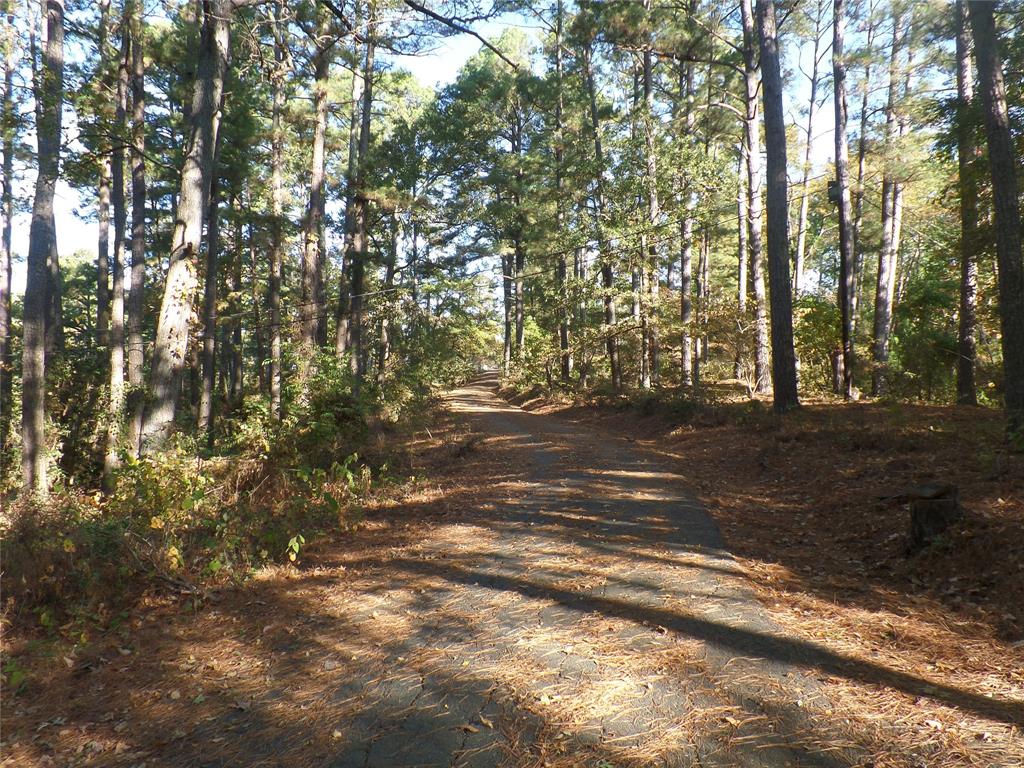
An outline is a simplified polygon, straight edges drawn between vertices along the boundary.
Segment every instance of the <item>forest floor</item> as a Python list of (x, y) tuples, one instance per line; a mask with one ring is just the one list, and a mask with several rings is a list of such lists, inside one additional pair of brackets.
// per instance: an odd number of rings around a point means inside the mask
[[(1002, 413), (988, 409), (818, 400), (780, 419), (767, 404), (731, 395), (737, 382), (721, 382), (713, 406), (681, 412), (667, 400), (571, 399), (537, 390), (501, 394), (526, 409), (630, 440), (639, 449), (653, 453), (680, 474), (721, 529), (727, 548), (748, 575), (767, 616), (794, 637), (821, 644), (842, 655), (925, 683), (924, 696), (881, 678), (873, 681), (854, 675), (827, 675), (828, 692), (840, 710), (885, 727), (886, 759), (875, 765), (901, 764), (912, 753), (928, 756), (910, 765), (1024, 765), (1024, 628), (1024, 454), (1006, 450)], [(893, 497), (915, 487), (934, 482), (956, 484), (966, 517), (925, 550), (908, 554), (909, 510)], [(999, 725), (948, 698), (934, 695), (940, 690), (1017, 704), (1017, 714)]]
[(298, 566), (269, 568), (243, 584), (214, 591), (199, 608), (165, 597), (139, 606), (125, 626), (74, 649), (8, 637), (4, 643), (30, 675), (23, 695), (3, 697), (2, 765), (227, 766), (687, 766), (1024, 766), (1024, 648), (1020, 647), (1019, 598), (986, 593), (1018, 587), (1021, 565), (1020, 466), (1014, 457), (995, 456), (991, 482), (1002, 504), (982, 505), (990, 492), (962, 481), (970, 521), (943, 552), (928, 550), (907, 567), (898, 547), (906, 513), (880, 506), (873, 494), (898, 478), (944, 472), (947, 448), (906, 448), (921, 469), (870, 477), (874, 465), (894, 460), (885, 441), (843, 444), (873, 434), (865, 423), (819, 436), (812, 408), (779, 426), (764, 414), (679, 429), (666, 418), (585, 406), (543, 406), (561, 415), (530, 413), (500, 401), (486, 381), (453, 392), (438, 423), (408, 439), (415, 474), (431, 480), (368, 510), (362, 529), (314, 544)]

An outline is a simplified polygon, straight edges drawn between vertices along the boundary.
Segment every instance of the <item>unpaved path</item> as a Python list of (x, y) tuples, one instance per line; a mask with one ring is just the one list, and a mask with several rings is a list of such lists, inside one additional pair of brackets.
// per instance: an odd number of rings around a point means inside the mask
[[(68, 682), (62, 708), (23, 702), (12, 723), (17, 730), (9, 755), (17, 764), (378, 767), (393, 766), (825, 766), (858, 764), (857, 736), (844, 731), (815, 677), (833, 661), (819, 649), (785, 637), (767, 620), (712, 522), (673, 474), (624, 440), (505, 405), (485, 380), (451, 393), (449, 408), (475, 435), (460, 451), (461, 484), (417, 519), (415, 509), (396, 510), (388, 530), (319, 556), (317, 565), (295, 573), (275, 572), (196, 617), (143, 626), (132, 634), (132, 645), (95, 660)], [(77, 754), (68, 761), (61, 756), (78, 739)]]
[[(333, 766), (453, 765), (480, 766), (529, 763), (579, 765), (837, 765), (816, 748), (829, 738), (817, 732), (805, 712), (814, 703), (827, 706), (813, 684), (765, 643), (774, 635), (734, 561), (724, 551), (715, 526), (674, 475), (639, 455), (626, 440), (615, 440), (501, 403), (486, 380), (452, 393), (449, 407), (480, 436), (505, 452), (501, 463), (472, 467), (493, 474), (476, 478), (493, 490), (427, 539), (389, 562), (395, 584), (388, 594), (387, 606), (370, 611), (380, 620), (384, 609), (414, 616), (417, 627), (392, 650), (392, 663), (379, 680), (349, 680), (345, 692), (364, 704), (343, 732), (347, 747)], [(403, 583), (415, 584), (415, 596), (403, 591)]]

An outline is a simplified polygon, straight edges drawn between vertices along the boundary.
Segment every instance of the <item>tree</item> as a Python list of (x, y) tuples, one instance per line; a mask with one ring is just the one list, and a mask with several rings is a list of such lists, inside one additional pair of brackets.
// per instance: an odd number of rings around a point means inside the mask
[(56, 235), (53, 208), (55, 190), (59, 172), (64, 82), (64, 0), (48, 0), (45, 7), (46, 38), (39, 81), (35, 83), (37, 154), (37, 174), (28, 249), (24, 304), (22, 378), (22, 474), (25, 490), (43, 494), (48, 491), (45, 448), (47, 329), (57, 318), (47, 316), (52, 307), (54, 269), (59, 280), (59, 268), (54, 257), (56, 250)]
[(14, 170), (13, 166), (15, 141), (17, 129), (14, 89), (15, 55), (15, 0), (7, 0), (4, 4), (3, 48), (4, 68), (4, 87), (0, 112), (0, 142), (3, 154), (2, 175), (2, 191), (0, 195), (0, 213), (3, 217), (3, 224), (0, 233), (0, 468), (6, 471), (7, 451), (11, 425), (11, 408), (13, 397), (13, 380), (14, 376), (11, 322), (12, 235)]
[(992, 190), (997, 262), (1004, 377), (1004, 396), (1010, 430), (1018, 430), (1024, 427), (1024, 260), (1021, 249), (1021, 223), (1017, 176), (1017, 157), (1010, 129), (999, 41), (996, 31), (994, 17), (995, 3), (979, 0), (968, 0), (968, 4), (987, 135), (988, 156)]
[(797, 225), (797, 241), (794, 262), (793, 289), (796, 297), (801, 296), (807, 248), (808, 218), (810, 206), (810, 179), (812, 167), (811, 158), (815, 117), (820, 104), (818, 93), (821, 86), (821, 63), (830, 48), (822, 43), (827, 30), (826, 17), (826, 0), (816, 0), (811, 9), (813, 28), (811, 39), (812, 48), (811, 59), (811, 70), (808, 76), (809, 84), (809, 92), (804, 150), (801, 173), (800, 204)]
[(358, 144), (352, 201), (353, 208), (351, 218), (345, 217), (350, 224), (350, 243), (347, 259), (349, 266), (351, 293), (348, 331), (349, 339), (350, 366), (358, 386), (365, 373), (363, 322), (364, 318), (364, 284), (368, 251), (367, 220), (368, 196), (366, 173), (372, 126), (372, 115), (376, 42), (376, 0), (368, 0), (367, 11), (365, 53), (361, 78), (363, 83)]
[(841, 321), (843, 394), (847, 400), (853, 398), (855, 358), (853, 334), (854, 330), (854, 298), (856, 291), (856, 271), (853, 238), (853, 227), (848, 165), (849, 161), (848, 143), (846, 134), (848, 115), (846, 93), (845, 33), (846, 25), (846, 0), (833, 0), (833, 39), (832, 52), (835, 117), (835, 165), (837, 198), (839, 213), (839, 238), (840, 260), (839, 299)]
[(775, 13), (774, 0), (757, 0), (757, 10), (764, 106), (765, 140), (767, 155), (767, 243), (771, 298), (772, 378), (775, 410), (782, 413), (798, 406), (796, 361), (793, 338), (793, 317), (789, 262), (787, 161), (786, 130), (783, 108), (783, 94)]
[(977, 304), (978, 189), (977, 176), (978, 153), (974, 138), (974, 82), (971, 59), (971, 45), (968, 12), (964, 0), (956, 0), (956, 66), (957, 100), (956, 128), (960, 206), (960, 290), (958, 336), (958, 356), (956, 374), (957, 403), (963, 405), (978, 405), (975, 378)]
[(196, 288), (196, 265), (214, 162), (214, 152), (223, 87), (228, 64), (230, 27), (234, 10), (233, 0), (212, 0), (204, 9), (203, 27), (185, 156), (179, 192), (177, 217), (172, 237), (168, 269), (158, 322), (150, 380), (151, 399), (143, 423), (141, 446), (144, 453), (163, 446), (170, 433), (173, 425), (181, 376), (186, 361), (189, 322)]
[(314, 75), (313, 96), (314, 125), (311, 157), (309, 199), (303, 226), (304, 244), (301, 264), (300, 345), (300, 371), (305, 375), (313, 350), (325, 342), (324, 269), (326, 250), (324, 240), (325, 178), (327, 118), (329, 106), (327, 90), (333, 49), (337, 41), (331, 32), (326, 11), (318, 1), (315, 5), (316, 21), (313, 62)]
[[(124, 248), (127, 220), (125, 193), (125, 150), (120, 144), (111, 151), (111, 179), (114, 222), (114, 247), (112, 257), (112, 281), (110, 297), (109, 330), (108, 344), (109, 348), (108, 413), (107, 448), (104, 460), (105, 481), (109, 487), (112, 472), (119, 464), (120, 441), (125, 397), (125, 341)], [(131, 54), (130, 16), (126, 13), (122, 19), (122, 43), (116, 77), (116, 96), (115, 121), (119, 135), (125, 134)]]
[(128, 448), (131, 455), (138, 455), (140, 448), (144, 402), (144, 380), (143, 323), (146, 253), (146, 207), (147, 195), (145, 129), (145, 65), (142, 14), (142, 0), (127, 0), (125, 8), (131, 41), (131, 69), (130, 86), (132, 111), (130, 141), (131, 182), (132, 198), (130, 291), (127, 306), (127, 326), (126, 351), (129, 392), (127, 401), (128, 411)]
[(747, 163), (747, 195), (746, 208), (748, 232), (747, 236), (752, 272), (755, 307), (755, 358), (754, 391), (760, 393), (767, 392), (769, 387), (768, 356), (768, 329), (762, 233), (762, 187), (760, 129), (758, 117), (758, 92), (760, 88), (760, 66), (757, 60), (757, 35), (755, 29), (752, 0), (742, 0), (740, 4), (743, 28), (744, 73), (746, 90), (745, 142), (745, 155)]
[[(896, 271), (899, 252), (899, 228), (897, 223), (901, 216), (902, 197), (899, 189), (900, 183), (894, 176), (888, 163), (883, 173), (882, 190), (882, 245), (879, 255), (875, 298), (872, 385), (872, 394), (877, 396), (885, 393), (894, 296), (896, 283)], [(898, 64), (901, 49), (906, 43), (908, 15), (898, 5), (894, 12), (892, 39), (890, 48), (888, 97), (886, 107), (886, 137), (888, 146), (891, 150), (899, 136), (900, 120), (897, 114), (897, 105), (899, 84), (902, 79)]]

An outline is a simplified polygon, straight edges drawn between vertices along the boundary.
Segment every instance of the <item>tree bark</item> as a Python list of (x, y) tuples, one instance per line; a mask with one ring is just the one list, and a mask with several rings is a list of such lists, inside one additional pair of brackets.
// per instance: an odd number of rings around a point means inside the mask
[(855, 188), (851, 192), (853, 211), (853, 240), (854, 268), (856, 289), (852, 298), (854, 333), (858, 327), (860, 316), (861, 295), (864, 283), (863, 276), (864, 262), (860, 236), (862, 228), (864, 195), (865, 196), (864, 182), (866, 175), (867, 161), (869, 102), (873, 70), (873, 49), (876, 32), (876, 9), (875, 0), (869, 0), (866, 10), (866, 18), (865, 49), (867, 53), (865, 61), (860, 116), (860, 127), (857, 150), (857, 178)]
[(599, 252), (604, 312), (604, 326), (605, 343), (611, 381), (615, 392), (620, 392), (622, 388), (621, 368), (619, 364), (616, 309), (614, 291), (614, 269), (604, 236), (604, 219), (606, 204), (604, 185), (605, 162), (592, 57), (592, 39), (587, 39), (583, 47), (583, 64), (589, 105), (590, 129), (592, 133), (596, 171), (595, 229)]
[[(563, 234), (565, 223), (564, 164), (563, 87), (563, 20), (564, 12), (562, 0), (558, 0), (556, 7), (555, 38), (555, 65), (556, 91), (554, 148), (556, 185), (556, 227), (559, 238)], [(570, 303), (567, 284), (568, 272), (568, 264), (565, 249), (560, 247), (556, 274), (559, 308), (559, 330), (560, 378), (563, 386), (569, 386), (572, 373), (573, 363), (570, 347)]]
[(768, 360), (769, 355), (762, 229), (761, 153), (758, 114), (758, 97), (760, 74), (760, 67), (757, 61), (757, 39), (754, 27), (752, 0), (741, 0), (741, 10), (743, 30), (744, 75), (746, 91), (746, 116), (745, 123), (747, 148), (748, 194), (747, 208), (749, 233), (748, 240), (755, 305), (755, 358), (754, 391), (758, 393), (768, 392), (770, 379)]
[(389, 250), (386, 258), (383, 300), (384, 307), (379, 320), (376, 380), (378, 388), (384, 386), (388, 367), (392, 353), (391, 326), (391, 314), (394, 308), (393, 295), (394, 281), (398, 255), (398, 242), (399, 234), (398, 217), (396, 211), (391, 211), (389, 218), (390, 231)]
[[(349, 256), (352, 246), (352, 240), (354, 229), (353, 223), (360, 128), (360, 106), (362, 99), (363, 82), (359, 72), (353, 68), (352, 79), (347, 161), (345, 175), (345, 210), (343, 251), (344, 259), (339, 278), (339, 297), (336, 310), (335, 347), (336, 356), (339, 361), (347, 354), (350, 341), (350, 291), (349, 274), (351, 265)], [(362, 3), (358, 0), (354, 0), (353, 20), (353, 29), (359, 29), (362, 22)], [(359, 54), (359, 41), (353, 36), (351, 55), (353, 60), (357, 59)]]
[(971, 46), (968, 15), (964, 0), (956, 0), (957, 23), (956, 40), (957, 86), (958, 92), (957, 113), (957, 143), (961, 233), (960, 244), (960, 279), (957, 376), (957, 403), (961, 405), (977, 405), (977, 393), (975, 379), (977, 304), (978, 193), (977, 177), (978, 149), (975, 144), (973, 118), (974, 84), (971, 61)]
[(839, 300), (840, 307), (843, 362), (843, 393), (846, 400), (854, 397), (854, 381), (855, 353), (853, 341), (854, 296), (856, 289), (855, 259), (854, 255), (852, 210), (848, 169), (849, 157), (847, 134), (848, 115), (846, 93), (845, 33), (846, 25), (846, 0), (834, 0), (833, 43), (832, 57), (835, 116), (835, 154), (836, 182), (839, 193), (839, 219), (840, 263)]
[(1021, 225), (1017, 178), (1017, 157), (1010, 130), (1002, 68), (1001, 51), (993, 16), (995, 3), (981, 0), (969, 0), (970, 17), (979, 76), (979, 84), (984, 108), (994, 211), (1004, 375), (1004, 395), (1009, 426), (1014, 432), (1024, 427), (1024, 262), (1021, 249)]
[(375, 0), (369, 0), (367, 7), (367, 34), (362, 76), (363, 85), (358, 148), (353, 197), (352, 237), (347, 259), (350, 265), (351, 280), (349, 334), (350, 366), (358, 389), (365, 372), (363, 337), (365, 271), (368, 254), (367, 223), (368, 205), (366, 172), (371, 134), (374, 81), (376, 6)]
[[(220, 247), (220, 176), (215, 172), (211, 175), (207, 221), (203, 308), (202, 363), (202, 377), (197, 426), (197, 431), (201, 434), (205, 433), (206, 444), (212, 447), (214, 426), (213, 413), (214, 385), (216, 373), (217, 345), (217, 296), (218, 262)], [(218, 165), (219, 151), (219, 135), (214, 155), (214, 168)]]
[[(680, 310), (681, 332), (680, 348), (681, 374), (680, 380), (683, 387), (693, 386), (693, 341), (691, 332), (693, 319), (693, 238), (694, 234), (693, 193), (688, 184), (681, 182), (679, 194), (683, 197), (684, 214), (680, 223)], [(693, 105), (694, 95), (694, 70), (692, 62), (679, 62), (679, 90), (678, 97), (683, 103), (684, 115), (683, 126), (686, 136), (691, 136), (695, 125)], [(691, 2), (690, 11), (695, 12), (695, 3)]]
[[(109, 134), (100, 138), (98, 166), (99, 177), (97, 188), (97, 218), (98, 228), (96, 274), (96, 342), (101, 347), (107, 345), (111, 311), (109, 247), (111, 190), (111, 142), (109, 136), (113, 129), (113, 125), (105, 124), (100, 128), (101, 133)], [(110, 0), (100, 0), (100, 13), (97, 46), (99, 57), (98, 85), (101, 90), (100, 99), (117, 103), (114, 68), (110, 60), (111, 50), (108, 41), (108, 31), (111, 25), (110, 12)], [(110, 114), (104, 103), (96, 110), (106, 118)], [(114, 99), (108, 98), (114, 90)]]
[(126, 350), (129, 391), (128, 400), (129, 425), (128, 430), (129, 451), (134, 455), (139, 454), (144, 404), (144, 356), (142, 332), (144, 305), (146, 247), (146, 204), (147, 192), (145, 162), (145, 76), (141, 0), (129, 0), (125, 8), (130, 11), (129, 30), (131, 37), (131, 86), (132, 108), (131, 145), (132, 215), (130, 293), (128, 303), (127, 338)]
[(98, 227), (96, 273), (96, 344), (102, 347), (107, 345), (111, 312), (109, 246), (110, 219), (111, 177), (112, 173), (110, 156), (105, 154), (99, 161), (99, 177), (97, 193), (97, 219)]
[(736, 206), (737, 208), (737, 328), (734, 364), (734, 378), (739, 379), (743, 376), (743, 359), (746, 347), (745, 330), (746, 321), (749, 265), (748, 226), (748, 200), (747, 188), (749, 181), (747, 169), (747, 157), (748, 153), (746, 131), (744, 126), (744, 133), (740, 140), (738, 149)]
[(273, 26), (275, 61), (272, 75), (271, 200), (271, 239), (268, 290), (270, 337), (269, 391), (271, 418), (279, 422), (283, 417), (282, 392), (281, 292), (284, 251), (284, 185), (283, 176), (284, 154), (284, 136), (282, 123), (285, 100), (284, 84), (286, 55), (284, 36), (282, 1), (275, 2)]
[(503, 377), (508, 378), (511, 373), (513, 338), (513, 280), (512, 273), (514, 269), (512, 255), (502, 253), (501, 260), (503, 307)]
[[(873, 341), (872, 395), (879, 396), (887, 392), (886, 369), (888, 365), (889, 349), (895, 281), (895, 270), (899, 247), (895, 225), (897, 217), (897, 206), (901, 198), (898, 189), (898, 184), (887, 162), (882, 181), (882, 244), (879, 254), (876, 284)], [(889, 59), (889, 78), (886, 108), (886, 138), (890, 157), (899, 132), (899, 120), (896, 113), (900, 76), (898, 65), (900, 51), (905, 41), (907, 16), (897, 10), (894, 20)]]
[(767, 238), (768, 264), (771, 294), (772, 378), (775, 411), (784, 412), (799, 406), (796, 361), (793, 337), (793, 317), (789, 262), (787, 162), (786, 131), (783, 104), (783, 91), (775, 15), (774, 0), (757, 0), (757, 8), (762, 74), (767, 165)]
[[(112, 263), (112, 287), (110, 298), (108, 414), (108, 426), (104, 464), (104, 485), (109, 488), (113, 472), (119, 464), (125, 399), (125, 350), (124, 247), (127, 224), (127, 215), (125, 195), (125, 153), (122, 146), (113, 148), (111, 159), (112, 199), (114, 218), (114, 245)], [(122, 43), (117, 76), (115, 121), (119, 129), (123, 129), (127, 121), (127, 106), (131, 60), (131, 36), (128, 16), (122, 18)]]
[(142, 435), (142, 453), (148, 453), (160, 448), (170, 435), (175, 417), (177, 396), (188, 350), (189, 322), (197, 286), (195, 261), (198, 254), (211, 177), (214, 172), (214, 146), (220, 119), (220, 107), (230, 51), (229, 40), (234, 4), (231, 0), (211, 0), (205, 7), (205, 15), (179, 195), (177, 218), (172, 238), (168, 272), (158, 321), (150, 380), (151, 400), (145, 414)]
[(24, 488), (31, 493), (45, 494), (48, 490), (46, 469), (45, 420), (47, 322), (52, 256), (56, 243), (53, 203), (59, 170), (64, 82), (64, 0), (47, 0), (45, 11), (46, 39), (39, 82), (35, 84), (37, 99), (37, 174), (33, 204), (26, 269), (26, 288), (23, 301), (22, 417), (22, 471)]
[[(648, 32), (647, 46), (643, 52), (642, 85), (643, 89), (643, 124), (645, 147), (645, 168), (647, 220), (649, 230), (645, 235), (647, 245), (643, 267), (647, 293), (642, 320), (648, 355), (647, 375), (642, 383), (645, 389), (658, 383), (660, 375), (660, 347), (657, 312), (657, 301), (659, 289), (658, 266), (658, 254), (656, 229), (660, 215), (657, 181), (657, 161), (654, 110), (653, 55), (651, 33)], [(649, 15), (653, 0), (644, 0)]]
[(304, 224), (304, 245), (301, 266), (301, 300), (299, 315), (299, 374), (304, 379), (312, 361), (315, 348), (324, 342), (324, 289), (323, 272), (326, 255), (324, 236), (326, 132), (328, 111), (328, 84), (334, 40), (330, 36), (328, 18), (321, 2), (316, 4), (317, 22), (316, 51), (313, 59), (314, 69), (313, 101), (314, 109), (314, 126), (310, 173), (310, 193)]
[(809, 88), (810, 92), (802, 169), (800, 205), (798, 217), (796, 251), (794, 261), (793, 290), (795, 299), (801, 296), (805, 264), (810, 195), (811, 154), (813, 146), (813, 126), (818, 107), (818, 91), (820, 83), (821, 44), (825, 22), (825, 0), (816, 0), (811, 63), (811, 73), (809, 79)]
[(0, 196), (0, 213), (3, 217), (3, 225), (0, 234), (0, 474), (7, 472), (7, 449), (9, 444), (11, 424), (11, 409), (13, 402), (13, 364), (11, 324), (12, 235), (14, 173), (13, 168), (15, 131), (14, 90), (14, 72), (16, 67), (15, 48), (15, 0), (4, 0), (4, 87), (0, 118), (0, 126), (3, 157), (2, 174), (2, 192)]
[[(236, 213), (234, 224), (232, 269), (229, 282), (230, 304), (232, 315), (230, 341), (230, 363), (228, 383), (228, 399), (231, 409), (237, 409), (242, 403), (244, 392), (244, 364), (242, 322), (243, 307), (242, 302), (243, 234), (242, 216)], [(232, 197), (232, 209), (237, 212), (240, 210), (238, 194)], [(258, 324), (259, 318), (254, 316), (254, 322)]]

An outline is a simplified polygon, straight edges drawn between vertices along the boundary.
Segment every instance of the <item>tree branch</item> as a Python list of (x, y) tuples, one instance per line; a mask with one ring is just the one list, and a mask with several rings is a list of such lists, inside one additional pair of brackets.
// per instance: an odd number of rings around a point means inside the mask
[(460, 33), (471, 35), (477, 39), (506, 63), (514, 70), (519, 70), (518, 65), (510, 59), (499, 49), (474, 30), (436, 12), (413, 0), (402, 0), (408, 7), (437, 21)]

